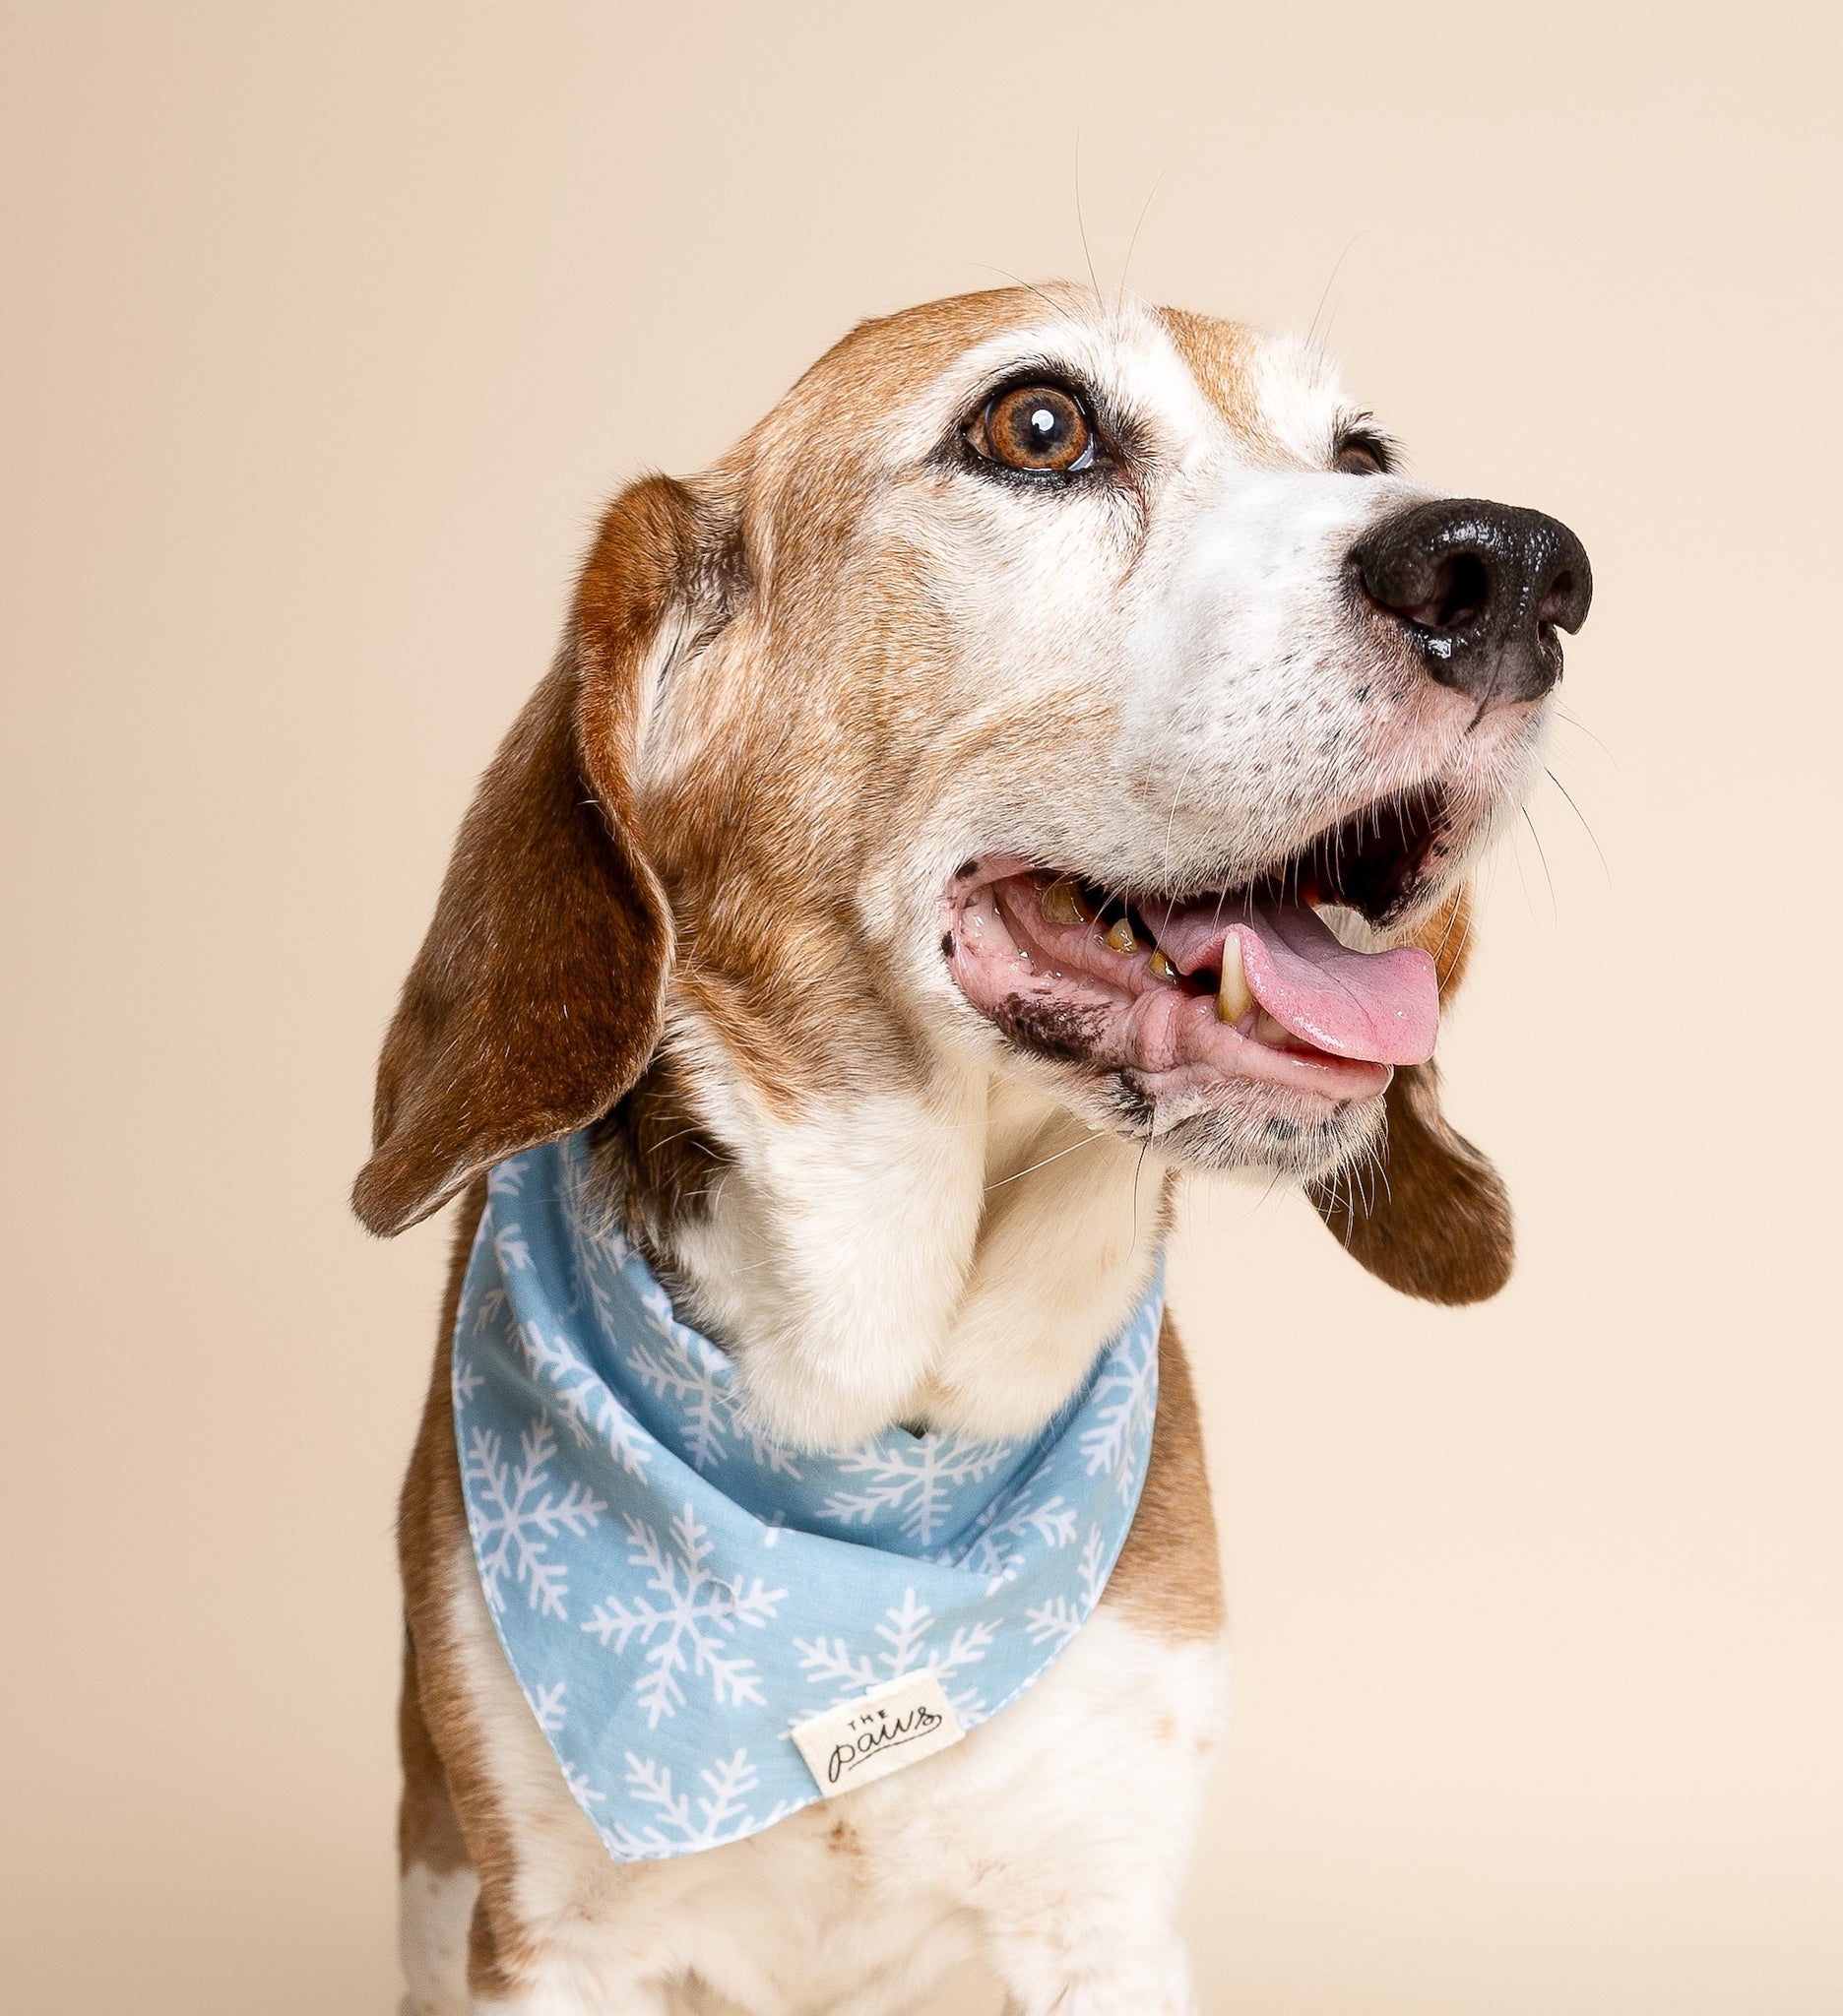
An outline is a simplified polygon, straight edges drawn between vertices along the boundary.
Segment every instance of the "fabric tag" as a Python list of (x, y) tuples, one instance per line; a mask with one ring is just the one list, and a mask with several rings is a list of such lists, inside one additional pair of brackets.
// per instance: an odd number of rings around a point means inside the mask
[(881, 1683), (794, 1727), (791, 1732), (823, 1796), (828, 1797), (876, 1781), (958, 1742), (965, 1734), (935, 1673), (922, 1670)]

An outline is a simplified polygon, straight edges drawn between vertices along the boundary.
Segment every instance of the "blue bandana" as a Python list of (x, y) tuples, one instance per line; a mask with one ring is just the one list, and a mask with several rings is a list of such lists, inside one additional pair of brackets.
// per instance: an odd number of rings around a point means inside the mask
[(817, 1454), (778, 1444), (746, 1414), (729, 1357), (681, 1322), (645, 1262), (589, 1202), (587, 1148), (580, 1134), (496, 1167), (465, 1281), (453, 1348), (454, 1412), (467, 1512), (480, 1582), (508, 1660), (577, 1801), (618, 1860), (670, 1858), (745, 1838), (816, 1799), (934, 1750), (1005, 1708), (1042, 1674), (1092, 1612), (1127, 1535), (1146, 1472), (1155, 1411), (1164, 1269), (1074, 1398), (1037, 1436), (1002, 1442), (889, 1428), (856, 1446)]

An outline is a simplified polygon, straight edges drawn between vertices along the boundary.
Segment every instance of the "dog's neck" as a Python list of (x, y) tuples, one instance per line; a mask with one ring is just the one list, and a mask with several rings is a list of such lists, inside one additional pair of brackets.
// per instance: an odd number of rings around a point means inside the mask
[(898, 1422), (994, 1437), (1032, 1432), (1055, 1415), (1142, 1296), (1168, 1224), (1166, 1166), (1136, 1144), (1089, 1130), (1056, 1104), (976, 1067), (938, 1067), (923, 1087), (881, 1094), (855, 1092), (775, 1119), (704, 1044), (684, 1074), (718, 1149), (696, 1209), (679, 1212), (655, 1239), (683, 1315), (732, 1350), (757, 1413), (778, 1435), (810, 1446), (838, 1446)]

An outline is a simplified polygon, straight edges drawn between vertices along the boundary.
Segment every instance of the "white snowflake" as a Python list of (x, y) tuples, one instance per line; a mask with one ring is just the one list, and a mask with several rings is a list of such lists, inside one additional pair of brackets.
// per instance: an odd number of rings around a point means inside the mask
[[(996, 1636), (997, 1623), (986, 1619), (956, 1627), (946, 1648), (927, 1644), (936, 1622), (930, 1607), (909, 1588), (901, 1604), (885, 1609), (885, 1621), (874, 1628), (887, 1649), (873, 1654), (855, 1654), (843, 1638), (791, 1641), (810, 1683), (832, 1684), (836, 1701), (843, 1701), (874, 1685), (919, 1670), (930, 1670), (945, 1684), (965, 1668), (982, 1662)], [(947, 1694), (957, 1714), (984, 1715), (985, 1704), (976, 1688), (968, 1686)]]
[(985, 1575), (988, 1581), (987, 1596), (1016, 1577), (1025, 1563), (1024, 1543), (1033, 1536), (1048, 1547), (1060, 1548), (1073, 1543), (1078, 1525), (1078, 1512), (1059, 1493), (1037, 1505), (1026, 1489), (994, 1505), (985, 1524), (957, 1563), (972, 1573)]
[(558, 1757), (559, 1766), (566, 1785), (578, 1804), (586, 1810), (589, 1804), (605, 1802), (606, 1794), (592, 1787), (585, 1772), (565, 1758)]
[(472, 1428), (465, 1470), (467, 1480), (477, 1486), (468, 1505), (478, 1559), (481, 1585), (493, 1610), (504, 1611), (507, 1576), (527, 1591), (529, 1606), (542, 1614), (566, 1618), (567, 1572), (562, 1563), (546, 1560), (550, 1542), (563, 1532), (580, 1537), (596, 1525), (606, 1506), (576, 1480), (558, 1497), (546, 1467), (557, 1451), (554, 1436), (540, 1417), (520, 1436), (521, 1463), (504, 1457), (498, 1433)]
[(1136, 1335), (1110, 1354), (1089, 1403), (1098, 1419), (1081, 1434), (1080, 1447), (1090, 1478), (1105, 1470), (1115, 1476), (1122, 1501), (1131, 1498), (1134, 1466), (1125, 1459), (1142, 1440), (1154, 1408), (1157, 1338)]
[(653, 1729), (684, 1704), (683, 1673), (709, 1678), (716, 1703), (763, 1703), (762, 1682), (752, 1658), (731, 1656), (727, 1647), (738, 1623), (759, 1629), (775, 1616), (787, 1590), (765, 1591), (759, 1577), (745, 1587), (717, 1579), (706, 1565), (715, 1547), (689, 1502), (670, 1522), (671, 1547), (663, 1544), (656, 1529), (631, 1514), (624, 1515), (629, 1533), (629, 1564), (647, 1570), (647, 1588), (657, 1597), (606, 1598), (581, 1627), (618, 1655), (636, 1638), (648, 1649), (633, 1690)]
[(525, 1270), (533, 1267), (532, 1253), (518, 1223), (509, 1223), (502, 1226), (495, 1222), (491, 1236), (494, 1253), (502, 1273), (508, 1275), (516, 1270)]
[(653, 1808), (661, 1817), (637, 1831), (617, 1825), (603, 1832), (611, 1853), (624, 1859), (651, 1858), (725, 1845), (771, 1826), (791, 1810), (787, 1801), (778, 1801), (767, 1817), (758, 1819), (746, 1806), (747, 1797), (760, 1783), (745, 1746), (698, 1774), (710, 1796), (697, 1798), (698, 1817), (693, 1818), (691, 1795), (674, 1793), (670, 1768), (627, 1752), (626, 1786), (633, 1803)]
[(1027, 1633), (1033, 1645), (1038, 1646), (1053, 1641), (1057, 1652), (1061, 1651), (1075, 1638), (1084, 1620), (1083, 1611), (1062, 1596), (1057, 1596), (1043, 1604), (1029, 1606), (1025, 1615)]
[(451, 1402), (457, 1414), (473, 1399), (484, 1381), (484, 1376), (470, 1362), (457, 1354), (451, 1363)]
[(567, 1717), (566, 1692), (568, 1683), (559, 1681), (549, 1686), (540, 1684), (535, 1689), (522, 1689), (540, 1730), (547, 1733), (560, 1733), (565, 1728)]
[(509, 1297), (504, 1287), (494, 1287), (482, 1291), (475, 1300), (472, 1329), (476, 1335), (488, 1329), (508, 1305)]
[(1093, 1611), (1104, 1587), (1101, 1559), (1104, 1544), (1100, 1527), (1091, 1523), (1079, 1567), (1081, 1594), (1076, 1603), (1061, 1595), (1026, 1608), (1026, 1631), (1035, 1646), (1053, 1642), (1056, 1653), (1066, 1648)]
[(988, 1478), (1011, 1452), (1009, 1444), (974, 1441), (949, 1432), (884, 1443), (869, 1440), (836, 1460), (839, 1471), (870, 1480), (861, 1491), (833, 1490), (818, 1509), (818, 1516), (849, 1526), (871, 1523), (880, 1512), (901, 1511), (900, 1531), (922, 1547), (929, 1547), (948, 1521), (954, 1497), (962, 1485)]
[(488, 1171), (487, 1186), (489, 1196), (518, 1196), (522, 1194), (527, 1166), (523, 1161), (515, 1160), (499, 1165)]
[(683, 1331), (672, 1318), (670, 1300), (656, 1283), (642, 1296), (658, 1342), (629, 1344), (626, 1360), (648, 1390), (678, 1408), (686, 1432), (686, 1459), (701, 1473), (728, 1456), (727, 1436), (746, 1441), (756, 1465), (797, 1480), (800, 1474), (792, 1454), (770, 1438), (750, 1418), (721, 1354), (704, 1338)]
[(1091, 1613), (1098, 1603), (1105, 1587), (1106, 1576), (1102, 1566), (1102, 1555), (1104, 1548), (1103, 1535), (1098, 1525), (1091, 1524), (1083, 1549), (1079, 1572), (1083, 1588), (1084, 1614)]
[(583, 1447), (599, 1436), (628, 1477), (642, 1477), (654, 1451), (645, 1432), (562, 1333), (555, 1333), (546, 1341), (539, 1324), (529, 1323), (517, 1334), (520, 1353), (534, 1377), (548, 1381), (557, 1396), (558, 1407), (575, 1442)]

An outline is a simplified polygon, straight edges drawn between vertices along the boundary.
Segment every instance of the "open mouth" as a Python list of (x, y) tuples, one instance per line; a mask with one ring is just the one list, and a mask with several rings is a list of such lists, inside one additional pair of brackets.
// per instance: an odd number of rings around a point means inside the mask
[(962, 992), (1020, 1049), (1091, 1070), (1127, 1074), (1147, 1094), (1204, 1094), (1248, 1080), (1339, 1102), (1372, 1098), (1385, 1089), (1394, 1065), (1423, 1062), (1432, 1054), (1439, 1014), (1434, 961), (1418, 946), (1365, 954), (1342, 945), (1318, 912), (1339, 905), (1381, 926), (1408, 913), (1446, 848), (1444, 795), (1432, 789), (1373, 803), (1237, 887), (1173, 896), (1118, 891), (1092, 877), (1005, 853), (969, 861), (948, 887), (943, 948)]

